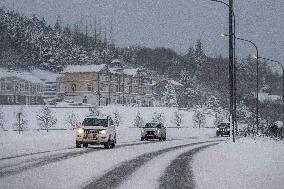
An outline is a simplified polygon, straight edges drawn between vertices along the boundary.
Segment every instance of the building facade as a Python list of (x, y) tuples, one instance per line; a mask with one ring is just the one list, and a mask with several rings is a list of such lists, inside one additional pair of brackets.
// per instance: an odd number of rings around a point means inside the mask
[(65, 99), (80, 102), (99, 105), (118, 104), (128, 105), (153, 106), (152, 89), (151, 80), (145, 78), (145, 74), (141, 70), (137, 69), (125, 69), (121, 63), (115, 60), (108, 66), (104, 64), (98, 65), (68, 66), (67, 66), (63, 72), (64, 76), (63, 81), (65, 87), (65, 91), (64, 93)]
[(42, 81), (35, 77), (30, 73), (28, 72), (23, 72), (9, 71), (4, 69), (0, 69), (0, 104), (3, 105), (31, 105), (44, 104), (42, 96), (43, 90), (43, 85)]

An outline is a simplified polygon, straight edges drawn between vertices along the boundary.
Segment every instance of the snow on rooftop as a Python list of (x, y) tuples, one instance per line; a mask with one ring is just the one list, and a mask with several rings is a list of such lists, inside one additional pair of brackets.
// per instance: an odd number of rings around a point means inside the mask
[(60, 76), (60, 74), (55, 74), (57, 73), (47, 71), (45, 70), (35, 69), (34, 71), (33, 69), (31, 73), (43, 81), (56, 82), (56, 78)]
[(11, 71), (6, 69), (0, 68), (0, 78), (11, 77), (15, 77), (28, 81), (35, 83), (39, 83), (42, 84), (44, 83), (40, 80), (41, 79), (37, 77), (30, 72), (24, 71), (17, 71), (11, 70)]
[(109, 68), (109, 71), (113, 74), (121, 74), (120, 70), (124, 70), (121, 68)]
[(115, 59), (111, 61), (111, 65), (113, 63), (121, 63), (121, 60), (117, 59)]
[(99, 72), (105, 68), (106, 68), (106, 65), (105, 64), (101, 64), (99, 65), (69, 65), (64, 69), (62, 73), (75, 73), (92, 72)]
[(273, 101), (281, 100), (282, 99), (281, 96), (277, 95), (269, 95), (269, 93), (259, 93), (259, 100), (262, 102), (266, 100)]
[(124, 69), (123, 72), (124, 74), (132, 76), (136, 76), (139, 70), (138, 68), (134, 69)]
[(182, 84), (173, 80), (164, 80), (167, 82), (173, 85), (178, 86), (184, 86)]

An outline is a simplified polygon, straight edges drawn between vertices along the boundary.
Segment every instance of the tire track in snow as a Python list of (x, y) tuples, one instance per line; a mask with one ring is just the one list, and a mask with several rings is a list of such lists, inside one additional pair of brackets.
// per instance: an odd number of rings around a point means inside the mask
[[(101, 150), (105, 150), (102, 148), (96, 147), (98, 148), (89, 148), (79, 151), (75, 151), (57, 154), (54, 154), (50, 156), (47, 155), (43, 157), (38, 158), (34, 157), (18, 163), (15, 163), (11, 165), (0, 167), (0, 178), (12, 175), (17, 174), (24, 171), (29, 169), (38, 167), (43, 166), (47, 164), (56, 162), (71, 158), (90, 153)], [(161, 141), (151, 141), (153, 142), (148, 142), (134, 143), (117, 145), (116, 148), (120, 148), (124, 147), (135, 146), (150, 144), (159, 142)], [(32, 155), (37, 155), (35, 154), (29, 154)], [(10, 159), (17, 158), (15, 157), (14, 157)]]
[(182, 189), (194, 189), (195, 187), (194, 177), (191, 165), (192, 161), (193, 155), (204, 149), (215, 145), (219, 143), (214, 143), (212, 144), (211, 144), (195, 148), (187, 152), (183, 153), (173, 160), (169, 166), (167, 167), (165, 172), (158, 182), (160, 182), (159, 189), (177, 189), (175, 188)]
[(149, 153), (143, 154), (139, 156), (134, 159), (124, 162), (122, 164), (101, 176), (100, 178), (96, 179), (85, 186), (84, 185), (83, 189), (110, 189), (118, 187), (122, 182), (126, 179), (139, 168), (145, 164), (145, 163), (162, 154), (170, 151), (185, 147), (214, 142), (215, 143), (219, 141), (224, 141), (222, 140), (216, 140), (212, 141), (206, 141), (187, 144), (172, 147), (156, 151)]

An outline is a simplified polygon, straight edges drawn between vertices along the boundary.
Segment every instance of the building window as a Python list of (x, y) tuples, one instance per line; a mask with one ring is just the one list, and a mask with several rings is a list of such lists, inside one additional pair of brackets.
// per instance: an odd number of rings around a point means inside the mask
[(100, 86), (100, 91), (107, 92), (108, 90), (108, 85), (103, 83), (101, 83)]
[(138, 94), (139, 92), (139, 87), (135, 86), (133, 89), (133, 93), (134, 93)]
[(93, 91), (93, 87), (91, 83), (87, 83), (87, 91)]
[(29, 83), (25, 84), (25, 91), (28, 92), (29, 90), (29, 84), (27, 84)]
[(106, 74), (101, 74), (100, 76), (100, 80), (103, 81), (108, 81), (109, 79), (108, 75)]
[(0, 90), (4, 91), (5, 89), (5, 83), (6, 82), (2, 81), (1, 80), (0, 85), (1, 86)]
[(139, 78), (134, 78), (133, 81), (133, 83), (137, 84), (138, 82), (139, 84)]
[(6, 85), (6, 90), (10, 91), (11, 89), (12, 91), (12, 83), (11, 82), (7, 82)]
[(19, 91), (19, 83), (16, 83), (15, 86), (15, 91)]
[(75, 92), (76, 90), (76, 84), (71, 84), (71, 88), (72, 92)]
[(132, 93), (132, 86), (129, 86), (129, 93)]

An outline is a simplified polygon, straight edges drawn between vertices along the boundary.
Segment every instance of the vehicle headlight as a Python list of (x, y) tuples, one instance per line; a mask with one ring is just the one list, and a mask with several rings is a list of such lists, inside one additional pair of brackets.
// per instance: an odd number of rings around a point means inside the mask
[(84, 133), (84, 129), (83, 128), (79, 128), (78, 130), (77, 128), (77, 132), (80, 134), (83, 134)]
[(146, 131), (143, 129), (142, 128), (141, 133), (144, 133)]
[(100, 130), (99, 133), (103, 135), (106, 135), (106, 130)]
[(157, 130), (157, 134), (161, 133), (160, 132), (160, 130)]

